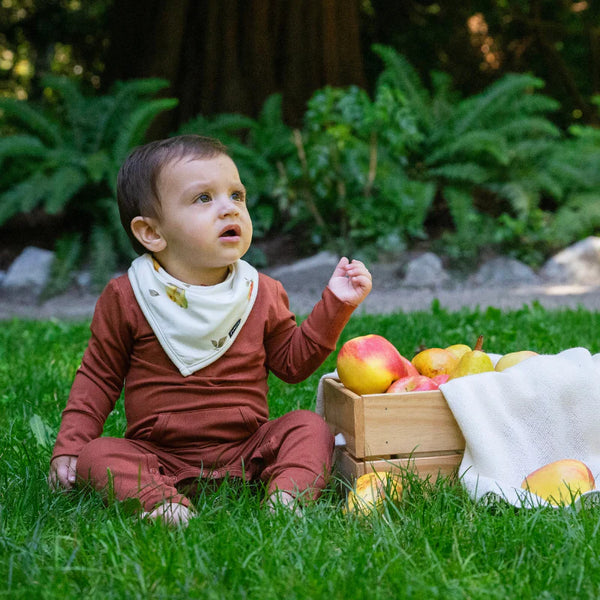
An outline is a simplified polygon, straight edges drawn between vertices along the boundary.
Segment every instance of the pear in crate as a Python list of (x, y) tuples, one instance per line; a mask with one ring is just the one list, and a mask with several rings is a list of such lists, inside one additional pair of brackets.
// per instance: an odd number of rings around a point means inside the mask
[(377, 511), (381, 512), (386, 499), (396, 502), (400, 500), (402, 496), (402, 484), (401, 479), (398, 475), (385, 471), (375, 471), (361, 476), (357, 479), (353, 488), (348, 493), (346, 509), (347, 513), (355, 513), (365, 515)]
[(527, 359), (538, 355), (537, 352), (526, 350), (521, 351), (513, 352), (504, 355), (499, 359), (495, 366), (495, 370), (500, 372), (505, 370)]
[(479, 336), (476, 344), (473, 350), (465, 352), (460, 359), (455, 369), (450, 375), (449, 381), (461, 377), (490, 371), (494, 371), (494, 366), (490, 357), (482, 350), (483, 342), (483, 336)]
[(411, 362), (420, 374), (431, 378), (443, 374), (449, 374), (453, 372), (457, 365), (459, 360), (454, 353), (446, 349), (433, 347), (423, 350), (414, 356)]
[(382, 336), (375, 334), (370, 334), (349, 339), (341, 348), (337, 357), (337, 370), (340, 380), (346, 388), (359, 395), (383, 393), (388, 389), (392, 382), (408, 375), (418, 374), (416, 370), (406, 358), (402, 356), (392, 343)]
[(452, 353), (459, 359), (461, 358), (464, 353), (473, 350), (469, 345), (458, 343), (460, 344), (454, 344), (447, 347), (444, 349)]
[(523, 480), (521, 487), (539, 496), (554, 505), (569, 504), (583, 493), (595, 489), (595, 478), (586, 464), (579, 460), (573, 459), (562, 459), (545, 465), (532, 472)]

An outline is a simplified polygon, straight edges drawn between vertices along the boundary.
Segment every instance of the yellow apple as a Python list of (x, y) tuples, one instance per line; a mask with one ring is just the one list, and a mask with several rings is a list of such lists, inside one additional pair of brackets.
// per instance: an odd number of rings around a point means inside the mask
[(438, 348), (429, 348), (420, 352), (413, 357), (412, 363), (420, 374), (431, 378), (443, 374), (451, 374), (457, 365), (459, 360), (456, 355), (446, 349)]
[(374, 334), (369, 334), (351, 339), (342, 346), (337, 357), (337, 370), (339, 378), (346, 388), (359, 395), (368, 394), (384, 393), (389, 387), (393, 381), (409, 375), (417, 374), (416, 370), (406, 358), (402, 356), (392, 343), (382, 336)]
[(585, 492), (595, 489), (595, 481), (592, 473), (585, 463), (575, 459), (562, 459), (543, 466), (534, 471), (523, 480), (521, 487), (539, 496), (555, 506), (562, 504), (569, 504), (578, 496)]
[(520, 351), (508, 353), (502, 356), (498, 361), (495, 366), (495, 370), (500, 372), (505, 370), (510, 367), (515, 365), (533, 356), (537, 356), (539, 354), (537, 352), (526, 350)]
[(398, 475), (384, 471), (379, 472), (375, 471), (361, 476), (357, 479), (353, 488), (348, 494), (346, 509), (347, 513), (356, 513), (364, 515), (368, 514), (376, 510), (381, 512), (383, 508), (385, 499), (393, 501), (399, 501), (402, 496), (402, 484), (401, 479)]

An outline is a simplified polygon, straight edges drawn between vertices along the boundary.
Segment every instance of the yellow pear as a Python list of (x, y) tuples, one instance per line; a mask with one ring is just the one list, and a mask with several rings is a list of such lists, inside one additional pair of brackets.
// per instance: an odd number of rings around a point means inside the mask
[(459, 359), (463, 356), (463, 354), (472, 350), (472, 348), (465, 344), (452, 344), (444, 349), (452, 353)]
[(495, 369), (497, 371), (503, 371), (510, 367), (515, 365), (530, 357), (538, 355), (538, 353), (534, 351), (524, 350), (525, 351), (520, 351), (508, 353), (504, 355), (500, 358), (496, 364)]
[(472, 351), (468, 351), (463, 354), (454, 370), (450, 375), (449, 380), (455, 379), (461, 377), (489, 371), (494, 371), (494, 366), (491, 359), (486, 353), (482, 351), (483, 340), (483, 336), (479, 336), (477, 343)]
[(386, 498), (394, 502), (398, 502), (402, 496), (402, 482), (400, 477), (396, 474), (388, 472), (381, 472), (375, 471), (362, 475), (357, 479), (353, 488), (349, 491), (346, 504), (345, 512), (350, 513), (356, 513), (364, 515), (371, 513), (375, 510), (379, 512), (383, 510), (384, 502)]
[(523, 480), (521, 487), (541, 497), (553, 505), (569, 504), (578, 496), (585, 492), (595, 489), (595, 481), (592, 473), (585, 463), (575, 459), (561, 459), (545, 465), (539, 468), (530, 474)]
[(451, 352), (441, 348), (428, 348), (416, 354), (411, 361), (414, 366), (420, 374), (429, 377), (433, 377), (442, 374), (450, 374), (456, 367), (458, 363), (458, 358)]

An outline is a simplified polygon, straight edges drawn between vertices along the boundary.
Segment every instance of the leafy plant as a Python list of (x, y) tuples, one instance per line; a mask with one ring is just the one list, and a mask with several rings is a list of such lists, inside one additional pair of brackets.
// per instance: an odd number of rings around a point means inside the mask
[(413, 116), (401, 104), (401, 99), (395, 90), (385, 85), (376, 88), (373, 101), (365, 91), (355, 87), (344, 89), (327, 87), (315, 93), (308, 103), (303, 130), (293, 132), (297, 155), (285, 165), (289, 194), (296, 207), (295, 219), (306, 221), (309, 214), (314, 221), (312, 242), (318, 246), (335, 243), (343, 245), (345, 251), (401, 249), (409, 237), (421, 236), (424, 219), (433, 197), (433, 188), (409, 182), (404, 171), (405, 140), (416, 133)]
[(437, 73), (432, 74), (432, 89), (428, 89), (408, 61), (394, 50), (383, 46), (374, 46), (386, 66), (379, 79), (399, 89), (417, 120), (421, 135), (409, 149), (408, 174), (415, 179), (434, 182), (439, 196), (451, 216), (455, 232), (444, 237), (445, 244), (458, 256), (475, 256), (481, 247), (487, 245), (525, 245), (527, 232), (540, 232), (546, 221), (540, 207), (545, 198), (561, 199), (570, 178), (563, 168), (570, 162), (562, 134), (546, 115), (559, 108), (557, 102), (537, 92), (545, 84), (541, 79), (525, 74), (508, 74), (478, 94), (462, 99), (453, 94), (447, 77)]
[(78, 231), (80, 235), (67, 235), (60, 240), (50, 292), (55, 293), (68, 286), (75, 265), (87, 259), (91, 265), (94, 284), (100, 288), (111, 275), (119, 258), (131, 256), (131, 250), (120, 224), (115, 197), (116, 176), (120, 165), (132, 147), (142, 142), (149, 126), (157, 115), (176, 106), (177, 100), (169, 98), (153, 99), (156, 94), (168, 85), (163, 79), (143, 79), (117, 83), (108, 94), (100, 96), (86, 96), (74, 80), (50, 75), (41, 80), (44, 90), (44, 102), (36, 103), (7, 98), (0, 99), (0, 128), (11, 133), (0, 140), (0, 224), (5, 223), (16, 214), (40, 210), (49, 215), (59, 215)]

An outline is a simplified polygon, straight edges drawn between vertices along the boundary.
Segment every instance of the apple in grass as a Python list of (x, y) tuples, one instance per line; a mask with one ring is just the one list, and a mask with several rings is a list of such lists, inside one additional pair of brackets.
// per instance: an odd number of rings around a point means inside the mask
[(375, 334), (369, 334), (364, 336), (354, 337), (342, 345), (337, 357), (337, 370), (340, 380), (346, 388), (359, 395), (382, 393), (388, 389), (392, 382), (405, 376), (419, 374), (409, 360), (402, 356), (393, 344), (382, 336)]
[(595, 489), (596, 484), (592, 472), (584, 462), (574, 459), (561, 459), (545, 465), (532, 472), (523, 480), (521, 487), (539, 496), (553, 505), (569, 504), (582, 493)]

